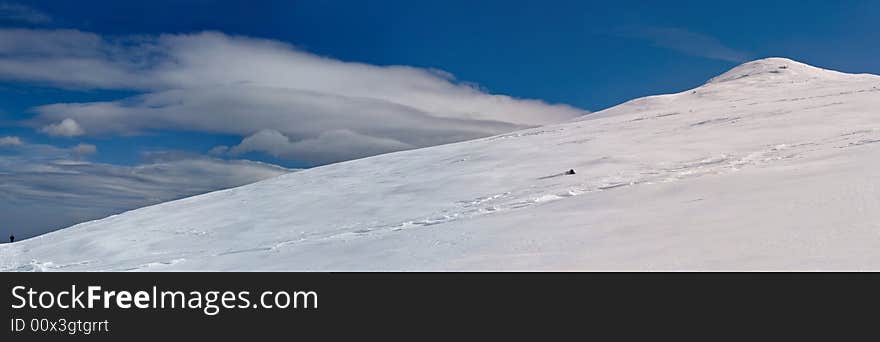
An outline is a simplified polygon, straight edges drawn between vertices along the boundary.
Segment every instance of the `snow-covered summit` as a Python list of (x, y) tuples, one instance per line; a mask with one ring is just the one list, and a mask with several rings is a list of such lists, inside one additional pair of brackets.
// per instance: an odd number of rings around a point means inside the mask
[(824, 69), (785, 58), (765, 58), (741, 64), (718, 76), (712, 78), (700, 87), (673, 94), (656, 95), (635, 99), (611, 108), (578, 118), (577, 121), (587, 121), (619, 115), (627, 116), (638, 115), (643, 111), (660, 110), (679, 104), (703, 107), (707, 110), (722, 110), (728, 103), (753, 99), (771, 102), (791, 100), (794, 94), (807, 98), (823, 95), (834, 89), (860, 89), (867, 86), (872, 90), (880, 88), (880, 76), (869, 74), (854, 74)]
[(839, 72), (820, 68), (785, 58), (773, 57), (748, 62), (740, 65), (723, 74), (709, 80), (708, 83), (713, 84), (746, 79), (751, 82), (801, 82), (813, 80), (835, 80), (844, 79), (855, 75), (843, 73)]
[(569, 123), (535, 128), (471, 141), (383, 155), (319, 167), (236, 188), (165, 203), (82, 224), (14, 244), (0, 245), (0, 270), (406, 270), (789, 269), (880, 269), (880, 158), (880, 77), (827, 71), (784, 59), (767, 59), (744, 64), (698, 88), (678, 93), (637, 99)]

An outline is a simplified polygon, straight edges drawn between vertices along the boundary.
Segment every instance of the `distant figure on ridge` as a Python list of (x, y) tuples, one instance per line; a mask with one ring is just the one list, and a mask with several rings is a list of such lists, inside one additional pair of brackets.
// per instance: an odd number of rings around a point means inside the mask
[(13, 243), (15, 239), (14, 235), (10, 235), (9, 237), (10, 243)]
[(575, 174), (575, 170), (571, 169), (568, 171), (564, 173), (568, 175), (573, 175)]

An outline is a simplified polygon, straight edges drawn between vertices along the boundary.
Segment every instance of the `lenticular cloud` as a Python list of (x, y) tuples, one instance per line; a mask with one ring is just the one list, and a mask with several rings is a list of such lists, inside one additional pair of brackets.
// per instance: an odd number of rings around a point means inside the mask
[[(130, 134), (153, 130), (179, 130), (241, 135), (244, 145), (229, 150), (256, 150), (296, 160), (319, 163), (348, 159), (397, 150), (415, 148), (471, 139), (528, 127), (564, 121), (583, 115), (585, 111), (568, 106), (490, 94), (470, 85), (457, 82), (453, 76), (441, 71), (403, 66), (380, 66), (342, 61), (305, 52), (283, 42), (207, 32), (194, 34), (139, 37), (106, 37), (74, 30), (36, 30), (0, 29), (0, 79), (69, 88), (135, 90), (140, 95), (107, 102), (49, 104), (35, 108), (38, 116), (30, 123), (46, 134), (61, 136)], [(248, 143), (265, 130), (277, 131), (289, 145), (259, 149), (263, 144)]]

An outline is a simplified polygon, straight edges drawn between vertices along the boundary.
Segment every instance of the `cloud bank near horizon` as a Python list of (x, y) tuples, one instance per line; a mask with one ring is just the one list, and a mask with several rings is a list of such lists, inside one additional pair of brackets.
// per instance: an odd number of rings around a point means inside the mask
[(16, 136), (0, 137), (0, 215), (4, 220), (2, 229), (23, 238), (66, 227), (75, 223), (101, 218), (123, 211), (220, 189), (243, 185), (295, 171), (268, 164), (244, 160), (225, 160), (177, 152), (154, 152), (143, 155), (145, 163), (133, 166), (117, 165), (90, 162), (89, 158), (99, 152), (96, 146), (82, 143), (66, 148), (43, 144), (30, 143)]

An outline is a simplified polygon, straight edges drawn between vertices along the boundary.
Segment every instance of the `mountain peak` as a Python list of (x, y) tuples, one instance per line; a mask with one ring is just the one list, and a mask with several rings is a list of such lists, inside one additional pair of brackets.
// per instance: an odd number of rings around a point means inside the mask
[(721, 75), (711, 79), (708, 83), (714, 84), (744, 79), (748, 79), (750, 82), (759, 81), (805, 81), (810, 79), (834, 77), (838, 77), (845, 74), (816, 67), (786, 58), (775, 57), (761, 59), (745, 63), (738, 66)]

